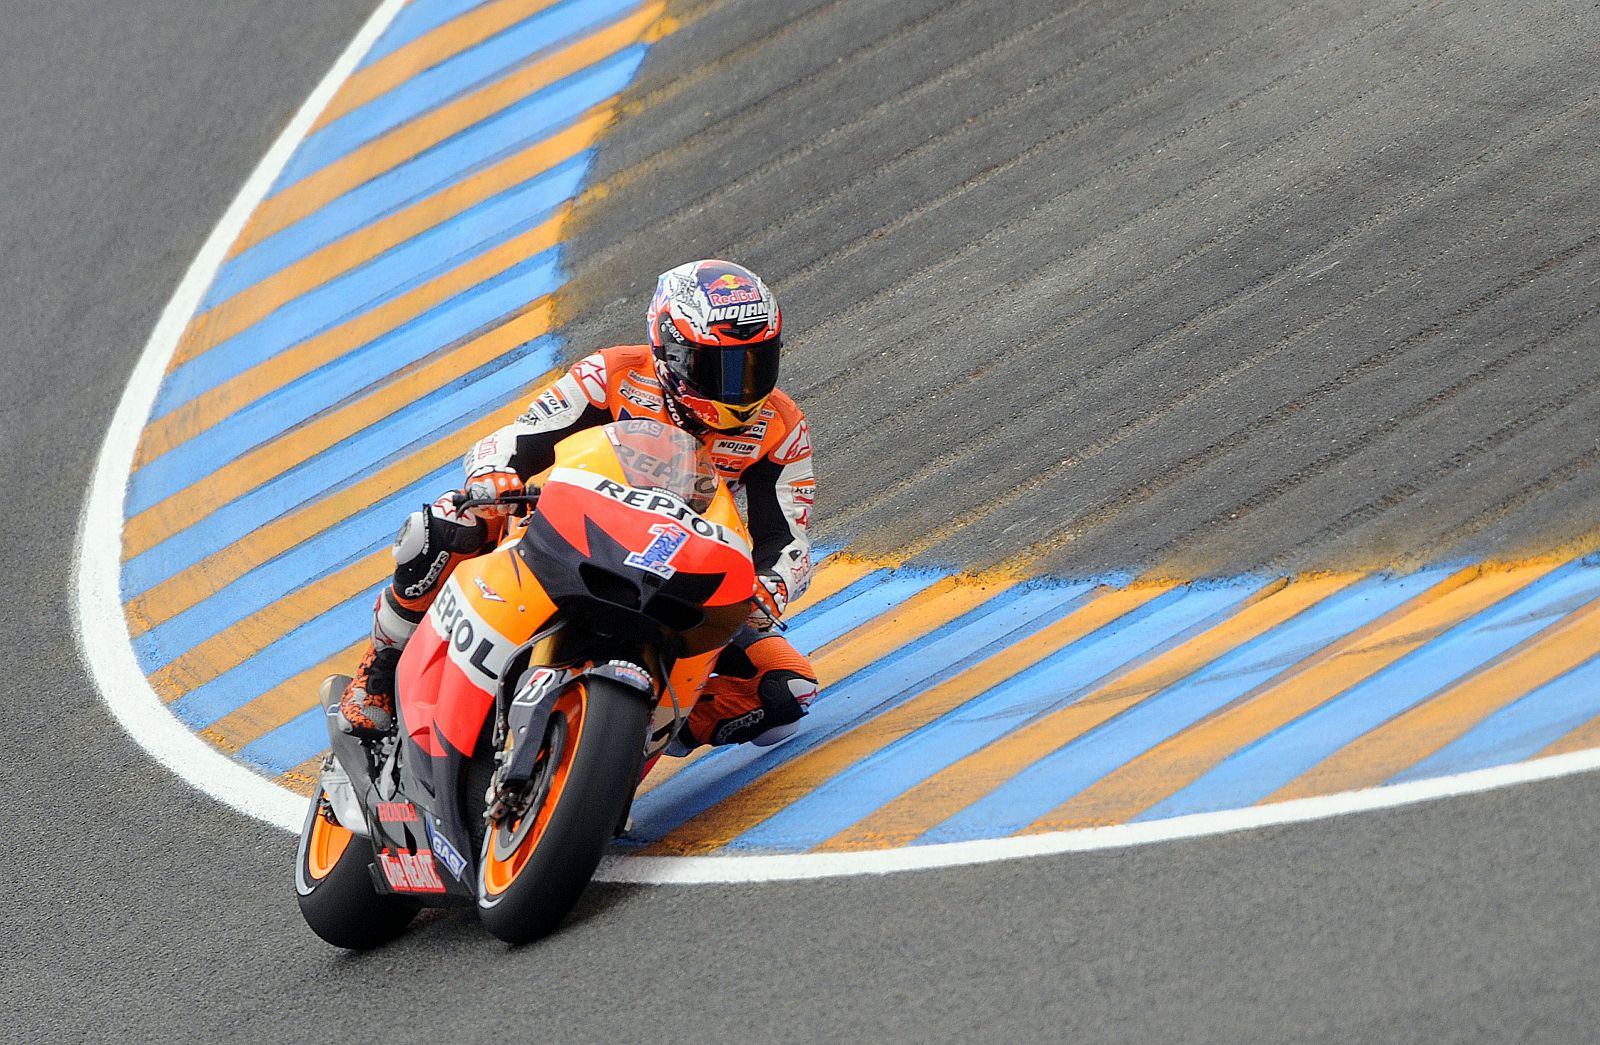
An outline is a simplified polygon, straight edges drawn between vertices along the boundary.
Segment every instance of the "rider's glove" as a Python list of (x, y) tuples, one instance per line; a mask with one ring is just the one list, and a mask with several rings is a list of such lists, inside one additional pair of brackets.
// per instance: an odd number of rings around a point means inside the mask
[[(525, 489), (524, 481), (518, 473), (486, 464), (469, 474), (462, 490), (465, 500), (491, 500), (507, 495), (522, 495)], [(492, 504), (474, 506), (467, 513), (487, 520), (512, 514), (523, 506), (516, 504)]]
[(746, 622), (758, 631), (765, 632), (772, 630), (781, 619), (788, 602), (788, 591), (786, 583), (774, 573), (764, 572), (757, 575), (752, 594), (752, 608)]

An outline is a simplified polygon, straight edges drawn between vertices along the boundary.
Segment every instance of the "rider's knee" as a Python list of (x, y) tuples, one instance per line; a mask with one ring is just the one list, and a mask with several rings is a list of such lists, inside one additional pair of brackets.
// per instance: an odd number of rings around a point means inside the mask
[(449, 506), (449, 496), (408, 515), (391, 549), (396, 564), (392, 589), (398, 604), (411, 612), (426, 609), (439, 588), (460, 561), (481, 553), (490, 543), (489, 527), (483, 520), (458, 516)]
[(721, 745), (745, 743), (767, 746), (793, 735), (818, 692), (818, 681), (809, 660), (779, 635), (754, 638), (744, 635), (726, 650), (717, 665), (717, 675), (711, 680), (689, 717), (680, 739), (690, 748), (701, 744)]

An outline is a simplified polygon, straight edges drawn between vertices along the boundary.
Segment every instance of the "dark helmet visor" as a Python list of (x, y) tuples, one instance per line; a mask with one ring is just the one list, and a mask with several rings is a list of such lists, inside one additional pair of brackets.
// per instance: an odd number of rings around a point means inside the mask
[(746, 346), (696, 346), (691, 350), (686, 384), (693, 393), (715, 401), (737, 406), (758, 403), (772, 392), (777, 382), (780, 352), (778, 338)]

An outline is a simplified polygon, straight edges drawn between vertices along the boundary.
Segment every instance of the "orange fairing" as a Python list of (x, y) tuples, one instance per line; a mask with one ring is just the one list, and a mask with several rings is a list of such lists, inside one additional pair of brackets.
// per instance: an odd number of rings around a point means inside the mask
[[(729, 611), (747, 601), (754, 582), (749, 535), (730, 493), (699, 443), (676, 428), (653, 421), (629, 420), (577, 433), (558, 445), (556, 465), (542, 488), (536, 515), (574, 552), (588, 557), (590, 533), (601, 533), (627, 556), (628, 566), (668, 579), (680, 574), (704, 578), (703, 605)], [(448, 579), (400, 659), (398, 685), (403, 721), (414, 742), (434, 757), (446, 755), (445, 745), (470, 755), (514, 655), (554, 614), (556, 606), (517, 546), (527, 530), (514, 525), (497, 550), (463, 563)], [(679, 660), (671, 676), (675, 693), (687, 710), (705, 679), (715, 655), (696, 652)]]
[(401, 657), (398, 688), (404, 721), (411, 736), (423, 750), (437, 757), (445, 754), (441, 738), (462, 754), (470, 754), (513, 654), (546, 623), (556, 608), (511, 547), (507, 546), (462, 564), (446, 583)]
[[(694, 573), (723, 574), (723, 582), (707, 601), (710, 606), (728, 606), (748, 599), (755, 580), (750, 562), (751, 539), (733, 497), (700, 444), (677, 429), (657, 422), (636, 420), (584, 431), (560, 443), (556, 465), (541, 491), (539, 512), (574, 549), (590, 555), (588, 531), (593, 524), (627, 548), (643, 553), (668, 529), (679, 536), (672, 561), (691, 565)], [(636, 430), (649, 427), (660, 431), (660, 438), (635, 439)], [(630, 430), (620, 441), (614, 433), (623, 428)]]
[[(705, 518), (726, 528), (748, 549), (750, 538), (733, 497), (699, 443), (677, 429), (659, 422), (636, 420), (581, 431), (558, 445), (556, 464), (546, 484), (572, 481), (573, 476), (557, 476), (560, 469), (585, 473), (636, 488), (648, 488), (654, 479), (663, 483)], [(662, 433), (660, 439), (628, 440), (620, 447), (613, 435), (615, 428), (637, 429), (651, 425)], [(663, 458), (674, 453), (695, 455), (692, 459), (653, 460), (640, 454), (654, 449)]]
[(597, 522), (606, 536), (635, 551), (646, 552), (665, 534), (674, 535), (680, 546), (674, 552), (677, 562), (694, 564), (696, 573), (719, 574), (723, 580), (705, 602), (710, 606), (728, 606), (748, 600), (755, 580), (747, 549), (722, 543), (713, 533), (692, 532), (671, 517), (672, 502), (658, 495), (644, 495), (639, 502), (646, 506), (655, 498), (665, 511), (641, 511), (621, 503), (617, 498), (635, 493), (615, 482), (593, 490), (562, 476), (559, 469), (541, 496), (541, 514), (567, 542), (584, 555), (590, 555), (589, 527)]

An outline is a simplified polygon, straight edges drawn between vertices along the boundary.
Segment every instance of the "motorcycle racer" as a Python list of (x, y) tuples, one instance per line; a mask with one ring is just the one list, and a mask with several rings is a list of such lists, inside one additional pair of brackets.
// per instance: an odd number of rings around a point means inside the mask
[(517, 493), (554, 463), (556, 443), (578, 431), (622, 419), (647, 418), (675, 425), (697, 438), (730, 488), (743, 493), (757, 577), (750, 620), (717, 660), (714, 674), (667, 751), (678, 756), (704, 744), (773, 743), (793, 734), (819, 686), (809, 660), (771, 628), (790, 602), (805, 592), (812, 567), (808, 530), (815, 487), (808, 422), (793, 400), (776, 387), (781, 339), (781, 313), (771, 292), (755, 274), (739, 265), (714, 259), (686, 263), (661, 274), (647, 312), (648, 345), (612, 347), (587, 356), (538, 392), (519, 419), (479, 440), (465, 456), (465, 484), (408, 517), (392, 548), (396, 564), (393, 581), (377, 598), (370, 646), (340, 702), (340, 727), (356, 736), (380, 737), (394, 730), (394, 677), (401, 651), (457, 564), (497, 546), (512, 506), (492, 505), (460, 511), (459, 501)]

